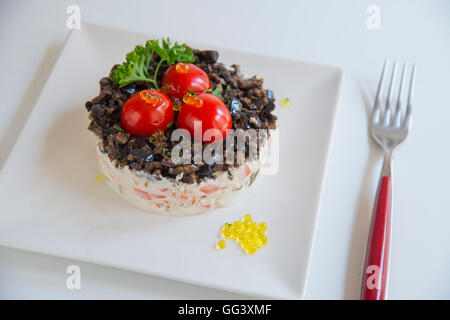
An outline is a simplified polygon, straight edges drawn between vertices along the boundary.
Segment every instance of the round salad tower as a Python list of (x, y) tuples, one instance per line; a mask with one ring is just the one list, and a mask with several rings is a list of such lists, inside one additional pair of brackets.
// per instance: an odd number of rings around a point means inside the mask
[[(122, 197), (134, 205), (148, 212), (179, 216), (192, 215), (228, 205), (237, 199), (259, 178), (259, 172), (268, 155), (271, 133), (276, 127), (276, 117), (271, 113), (275, 108), (273, 91), (263, 89), (263, 78), (243, 76), (238, 65), (226, 66), (218, 61), (218, 52), (211, 50), (194, 50), (183, 44), (172, 44), (169, 39), (160, 41), (150, 40), (143, 45), (139, 45), (127, 55), (125, 63), (113, 66), (109, 76), (100, 79), (100, 94), (85, 104), (90, 118), (89, 130), (95, 134), (96, 146), (100, 167), (108, 185)], [(258, 139), (244, 139), (242, 143), (236, 142), (236, 132), (244, 133), (250, 130), (257, 132)]]

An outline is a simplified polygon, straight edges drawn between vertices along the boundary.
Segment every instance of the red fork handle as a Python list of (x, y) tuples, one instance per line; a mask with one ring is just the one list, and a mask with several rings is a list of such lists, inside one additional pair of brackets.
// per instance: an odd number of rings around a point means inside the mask
[(386, 299), (388, 275), (389, 263), (390, 237), (391, 219), (391, 176), (381, 176), (379, 184), (372, 219), (367, 247), (365, 263), (363, 273), (363, 278), (361, 292), (361, 300), (382, 300)]

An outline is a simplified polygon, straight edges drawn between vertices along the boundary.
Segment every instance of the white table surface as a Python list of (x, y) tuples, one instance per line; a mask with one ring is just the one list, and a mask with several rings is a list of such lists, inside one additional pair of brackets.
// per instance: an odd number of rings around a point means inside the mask
[[(370, 219), (371, 209), (381, 162), (381, 153), (367, 135), (367, 110), (372, 101), (384, 57), (419, 63), (413, 129), (406, 142), (395, 155), (394, 184), (394, 209), (390, 285), (390, 299), (450, 299), (450, 186), (450, 133), (447, 128), (450, 117), (449, 95), (450, 57), (450, 1), (373, 0), (349, 1), (258, 1), (228, 0), (225, 7), (222, 2), (208, 1), (101, 1), (4, 1), (0, 2), (0, 71), (0, 85), (3, 101), (0, 111), (0, 167), (4, 163), (46, 80), (68, 33), (66, 7), (71, 4), (80, 5), (82, 20), (126, 29), (171, 36), (245, 51), (336, 65), (344, 69), (345, 77), (321, 207), (306, 299), (358, 299), (362, 263)], [(0, 298), (51, 298), (238, 299), (247, 297), (159, 278), (63, 259), (0, 247)], [(68, 290), (66, 268), (72, 264), (80, 265), (82, 273), (82, 290)], [(381, 29), (373, 30), (366, 28), (367, 8), (371, 5), (378, 5), (381, 13)]]

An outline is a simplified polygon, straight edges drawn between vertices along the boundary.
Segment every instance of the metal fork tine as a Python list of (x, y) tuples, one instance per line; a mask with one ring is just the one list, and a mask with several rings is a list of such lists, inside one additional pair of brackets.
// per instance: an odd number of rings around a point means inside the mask
[(404, 125), (406, 129), (409, 129), (410, 121), (410, 117), (412, 109), (413, 103), (413, 93), (415, 81), (416, 68), (416, 64), (414, 64), (411, 73), (411, 77), (410, 81), (408, 98), (407, 103), (405, 120)]
[(392, 72), (391, 81), (390, 85), (388, 98), (387, 105), (389, 108), (392, 103), (394, 89), (395, 81), (398, 67), (398, 63), (399, 62), (395, 61), (394, 66)]
[(383, 121), (384, 125), (388, 126), (390, 124), (391, 120), (392, 107), (391, 107), (393, 103), (393, 99), (395, 84), (396, 77), (398, 66), (398, 62), (396, 61), (393, 68), (392, 72), (391, 79), (386, 107), (384, 111), (384, 117)]
[(394, 118), (394, 126), (396, 127), (400, 127), (402, 118), (401, 106), (403, 101), (403, 93), (405, 89), (405, 76), (407, 68), (407, 63), (405, 63), (402, 68), (402, 73), (401, 77), (400, 88)]
[(389, 60), (387, 59), (386, 58), (384, 65), (384, 66), (381, 77), (379, 82), (378, 87), (377, 93), (372, 114), (372, 123), (374, 123), (378, 122), (378, 120), (380, 113), (380, 103), (382, 98), (385, 80), (386, 75), (389, 64)]
[(382, 75), (379, 82), (377, 94), (376, 98), (375, 103), (374, 109), (379, 107), (383, 93), (384, 84), (385, 82), (385, 78), (389, 64), (389, 62), (386, 58), (383, 70)]
[(405, 89), (404, 87), (405, 85), (405, 76), (407, 69), (407, 64), (406, 62), (403, 66), (402, 71), (401, 81), (399, 94), (398, 99), (397, 107), (396, 112), (397, 112), (401, 109), (401, 105), (403, 100), (403, 93)]

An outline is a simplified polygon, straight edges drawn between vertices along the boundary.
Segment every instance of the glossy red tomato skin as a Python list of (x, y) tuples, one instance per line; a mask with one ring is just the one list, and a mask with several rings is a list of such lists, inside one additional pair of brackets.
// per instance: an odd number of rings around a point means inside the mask
[(177, 71), (177, 64), (170, 66), (166, 71), (163, 76), (161, 88), (162, 92), (171, 97), (182, 99), (183, 95), (190, 90), (192, 90), (197, 93), (202, 92), (211, 88), (210, 80), (207, 74), (200, 68), (193, 64), (187, 63), (185, 64), (188, 68), (188, 72), (184, 73)]
[(204, 134), (207, 129), (218, 129), (222, 135), (222, 139), (227, 137), (228, 132), (232, 127), (232, 117), (226, 105), (217, 97), (209, 93), (202, 93), (197, 95), (203, 102), (201, 107), (199, 108), (193, 105), (183, 104), (179, 113), (177, 122), (179, 128), (187, 129), (193, 138), (194, 136), (194, 121), (202, 121), (202, 142), (220, 142), (221, 139), (215, 140), (214, 136), (211, 141), (204, 139)]
[[(125, 102), (121, 112), (121, 119), (122, 127), (129, 133), (136, 136), (147, 136), (151, 135), (158, 129), (163, 131), (167, 129), (168, 124), (174, 121), (174, 114), (172, 102), (166, 95), (159, 91), (152, 89), (147, 89), (134, 94)], [(156, 96), (160, 103), (152, 104), (146, 101), (141, 95), (145, 94)]]

